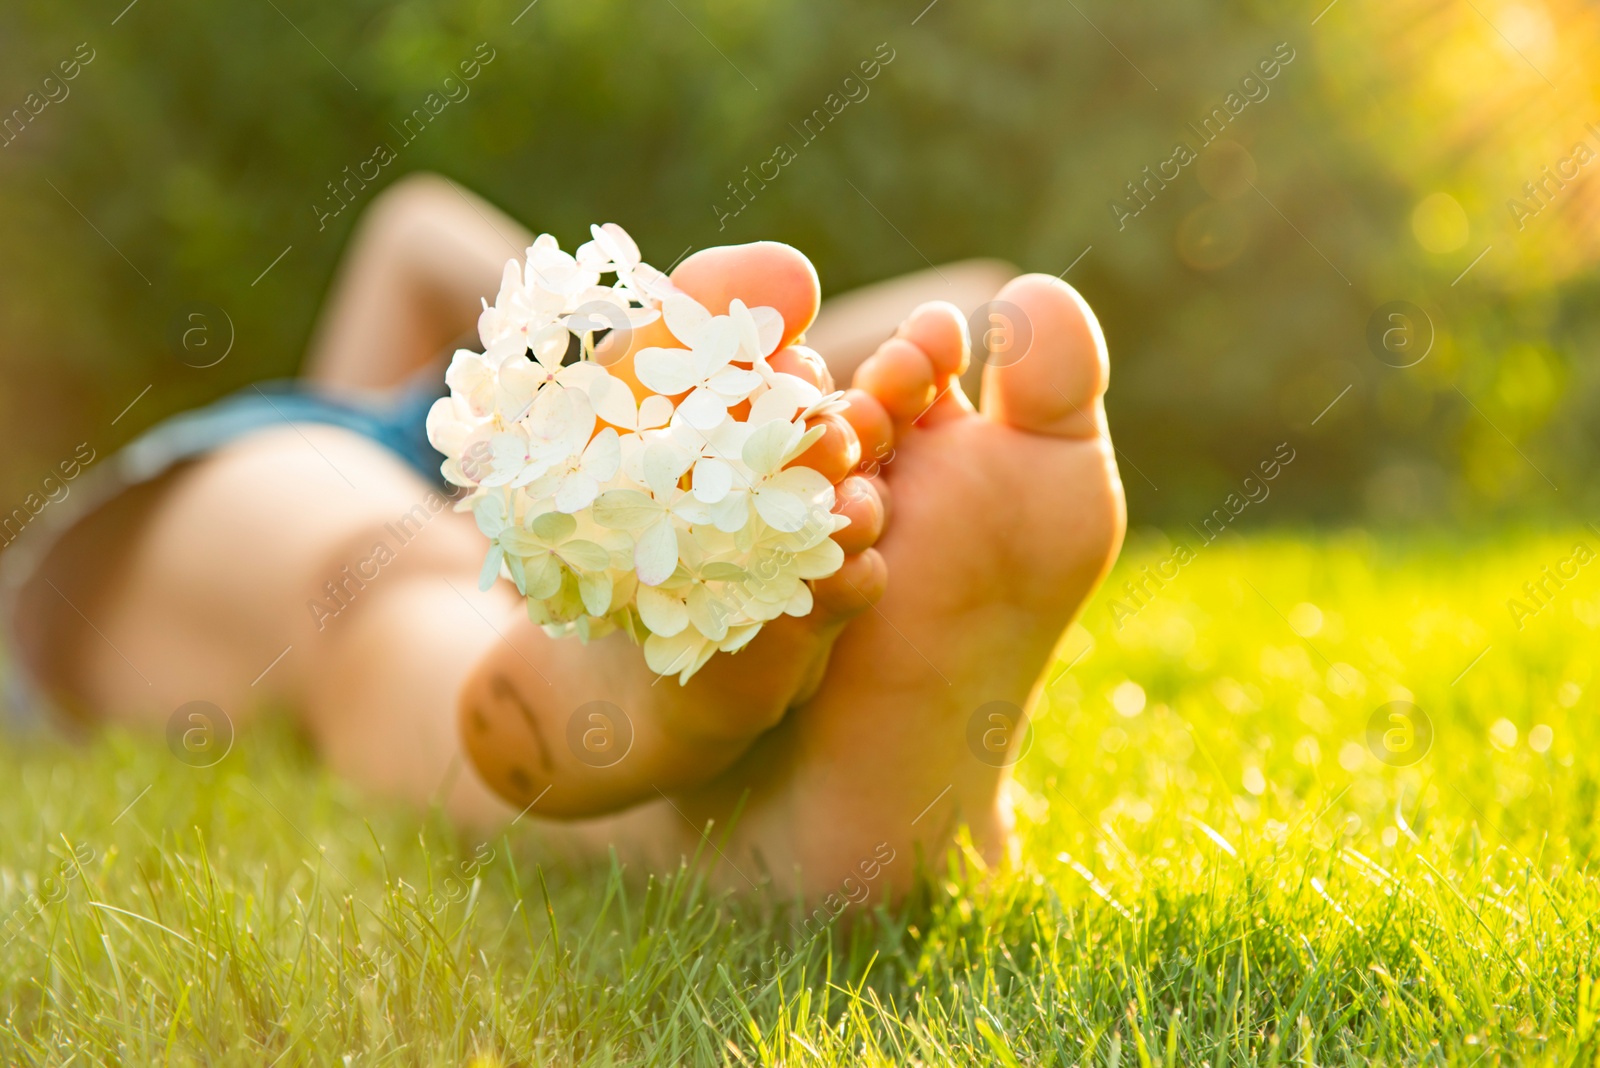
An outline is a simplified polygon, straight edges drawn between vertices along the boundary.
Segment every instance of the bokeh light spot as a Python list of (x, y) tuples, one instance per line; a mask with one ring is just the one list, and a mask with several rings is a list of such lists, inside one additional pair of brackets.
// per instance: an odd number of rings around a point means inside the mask
[(1146, 703), (1146, 693), (1139, 684), (1131, 680), (1126, 680), (1113, 689), (1110, 700), (1117, 713), (1128, 718), (1136, 717), (1144, 710)]
[(1515, 724), (1504, 718), (1500, 718), (1493, 723), (1489, 730), (1490, 741), (1497, 749), (1504, 750), (1512, 749), (1517, 743), (1519, 732)]

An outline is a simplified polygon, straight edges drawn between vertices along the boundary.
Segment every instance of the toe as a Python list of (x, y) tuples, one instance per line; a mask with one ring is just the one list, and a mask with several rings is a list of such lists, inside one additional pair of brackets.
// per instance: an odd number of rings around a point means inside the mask
[(985, 416), (1027, 431), (1059, 436), (1090, 437), (1102, 431), (1103, 415), (1099, 401), (1107, 383), (1108, 369), (1105, 341), (1093, 312), (1074, 288), (1053, 277), (1036, 274), (1022, 276), (1009, 283), (997, 296), (994, 307), (1005, 312), (1006, 347), (990, 355), (984, 371), (982, 398)]
[(884, 527), (886, 512), (884, 503), (872, 481), (858, 476), (851, 476), (838, 485), (834, 511), (850, 520), (850, 525), (832, 535), (847, 555), (858, 554), (873, 546), (881, 536)]
[(780, 346), (790, 344), (808, 328), (816, 316), (820, 302), (820, 285), (814, 267), (802, 253), (787, 244), (766, 241), (704, 249), (690, 256), (672, 272), (672, 282), (714, 314), (726, 314), (731, 300), (736, 297), (750, 307), (767, 306), (775, 308), (784, 316), (785, 332)]
[(832, 377), (821, 355), (814, 350), (804, 346), (792, 345), (775, 352), (769, 359), (769, 365), (776, 371), (793, 375), (805, 380), (826, 394), (834, 390)]
[(971, 349), (967, 321), (958, 307), (947, 301), (932, 301), (919, 306), (898, 329), (896, 336), (911, 342), (924, 352), (934, 369), (935, 396), (918, 420), (918, 425), (929, 426), (972, 411), (972, 407), (962, 389), (960, 377), (969, 367)]
[(934, 366), (928, 356), (917, 345), (903, 338), (895, 338), (886, 342), (857, 369), (854, 385), (877, 399), (897, 424), (911, 422), (924, 413), (936, 397)]
[(824, 434), (793, 462), (798, 465), (812, 468), (822, 474), (831, 483), (839, 483), (858, 467), (862, 457), (859, 439), (850, 423), (839, 415), (825, 415), (809, 421), (808, 427), (823, 427)]
[(813, 592), (816, 611), (826, 617), (836, 620), (846, 619), (865, 611), (881, 598), (887, 585), (888, 573), (885, 560), (877, 549), (873, 548), (847, 558), (839, 571), (830, 577), (813, 582)]
[(844, 398), (848, 406), (842, 414), (855, 430), (860, 446), (863, 470), (871, 476), (892, 456), (894, 437), (892, 420), (887, 410), (875, 396), (861, 389), (853, 388), (845, 392)]
[(923, 350), (934, 366), (936, 376), (942, 379), (959, 375), (966, 370), (970, 357), (970, 342), (966, 320), (958, 307), (947, 301), (934, 301), (922, 305), (915, 309), (898, 330), (896, 336), (910, 341)]

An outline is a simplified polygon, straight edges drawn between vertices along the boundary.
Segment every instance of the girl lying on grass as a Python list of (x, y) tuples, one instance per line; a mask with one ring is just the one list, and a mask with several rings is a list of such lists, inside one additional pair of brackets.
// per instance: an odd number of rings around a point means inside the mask
[[(1124, 531), (1123, 501), (1101, 403), (1108, 373), (1104, 342), (1092, 313), (1072, 288), (1049, 276), (1023, 275), (1000, 286), (999, 265), (972, 261), (877, 286), (821, 307), (816, 272), (796, 249), (769, 242), (700, 250), (671, 271), (671, 285), (717, 316), (736, 306), (777, 309), (782, 328), (769, 364), (826, 394), (847, 374), (855, 387), (808, 422), (822, 433), (795, 461), (832, 483), (843, 566), (810, 584), (810, 613), (773, 619), (740, 651), (715, 654), (683, 684), (650, 668), (631, 636), (617, 631), (583, 643), (549, 636), (509, 580), (478, 588), (486, 544), (472, 513), (445, 507), (464, 487), (446, 482), (423, 430), (426, 412), (445, 391), (438, 354), (475, 329), (482, 303), (532, 236), (484, 202), (436, 177), (405, 180), (375, 202), (353, 241), (299, 382), (260, 387), (158, 426), (104, 466), (96, 506), (21, 541), (4, 556), (17, 664), (72, 719), (162, 727), (185, 702), (212, 701), (239, 726), (266, 706), (288, 707), (331, 768), (376, 793), (442, 806), (463, 825), (489, 828), (519, 815), (541, 820), (551, 843), (673, 865), (715, 824), (723, 879), (822, 894), (882, 854), (939, 856), (963, 822), (987, 859), (1004, 857), (1010, 833), (1006, 763), (969, 738), (984, 705), (1025, 706), (1059, 636), (1111, 564)], [(992, 298), (1005, 302), (1024, 349), (982, 369), (979, 410), (961, 386), (971, 358), (966, 315)], [(647, 325), (614, 347), (612, 373), (631, 381), (636, 355), (663, 339)], [(885, 866), (876, 893), (903, 887), (915, 866)], [(605, 731), (604, 760), (584, 738)]]

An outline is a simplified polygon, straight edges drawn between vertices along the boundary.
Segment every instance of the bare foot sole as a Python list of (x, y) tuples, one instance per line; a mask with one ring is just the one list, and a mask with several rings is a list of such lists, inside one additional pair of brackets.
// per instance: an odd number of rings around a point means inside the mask
[[(838, 891), (846, 878), (859, 885), (873, 872), (873, 893), (892, 893), (910, 884), (917, 855), (939, 859), (963, 822), (988, 861), (1005, 858), (1013, 825), (1005, 789), (1023, 732), (1015, 729), (1059, 638), (1114, 560), (1125, 525), (1124, 501), (1100, 401), (1108, 378), (1104, 340), (1092, 313), (1074, 289), (1045, 275), (1014, 279), (998, 297), (1019, 309), (1032, 340), (1021, 359), (984, 368), (983, 412), (974, 411), (954, 381), (969, 359), (965, 322), (949, 304), (925, 304), (859, 370), (855, 384), (879, 399), (896, 422), (894, 454), (882, 472), (894, 504), (894, 521), (878, 545), (892, 576), (883, 599), (845, 628), (820, 690), (712, 786), (679, 799), (680, 825), (726, 819), (745, 800), (727, 857), (742, 870), (728, 881), (742, 886), (751, 865), (814, 896)], [(993, 730), (1009, 721), (997, 747)]]

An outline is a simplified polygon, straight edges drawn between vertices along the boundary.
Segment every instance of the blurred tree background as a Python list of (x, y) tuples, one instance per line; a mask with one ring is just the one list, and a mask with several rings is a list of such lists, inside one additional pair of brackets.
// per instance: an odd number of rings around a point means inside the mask
[[(594, 219), (622, 222), (661, 267), (687, 248), (770, 236), (810, 253), (829, 293), (942, 261), (985, 254), (1069, 278), (1099, 310), (1114, 356), (1110, 410), (1135, 520), (1175, 524), (1199, 520), (1286, 440), (1298, 455), (1252, 520), (1460, 521), (1523, 514), (1595, 517), (1600, 335), (1600, 15), (1577, 0), (1312, 0), (1305, 4), (1184, 0), (896, 0), (892, 3), (700, 0), (238, 0), (21, 0), (0, 10), (0, 221), (1, 502), (7, 511), (82, 440), (104, 453), (159, 418), (263, 377), (293, 374), (357, 210), (401, 174), (432, 169), (463, 182), (571, 248)], [(192, 301), (224, 308), (237, 336), (227, 360), (200, 370), (179, 361), (167, 337)], [(1414, 367), (1368, 343), (1373, 313), (1395, 300), (1422, 308), (1414, 341), (1432, 346)], [(394, 130), (483, 44), (494, 59), (406, 145)], [(719, 231), (731, 190), (784, 142), (796, 157)], [(815, 109), (859, 92), (844, 81), (877, 53), (894, 57), (812, 142), (796, 130)], [(388, 142), (397, 157), (334, 219), (329, 188)], [(1131, 191), (1183, 141), (1199, 153), (1141, 209)], [(1220, 106), (1230, 121), (1209, 145), (1193, 128)], [(1275, 56), (1292, 56), (1270, 81), (1242, 82)], [(60, 72), (82, 44), (93, 58), (65, 82)]]

